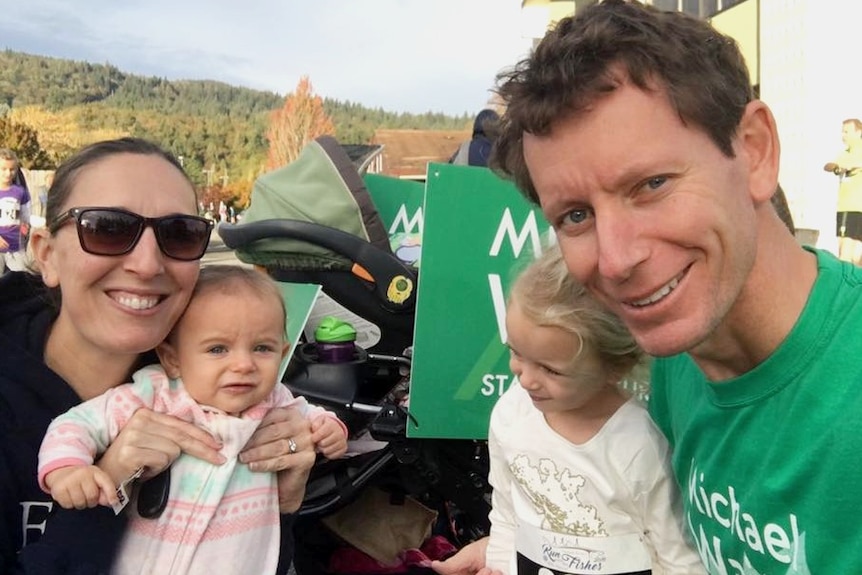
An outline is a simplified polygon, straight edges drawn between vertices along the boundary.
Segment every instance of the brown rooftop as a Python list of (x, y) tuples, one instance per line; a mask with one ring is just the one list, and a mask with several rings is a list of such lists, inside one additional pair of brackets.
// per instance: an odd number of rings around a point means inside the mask
[(375, 131), (371, 144), (383, 145), (382, 173), (395, 177), (418, 179), (425, 179), (428, 162), (447, 162), (462, 142), (471, 138), (472, 130), (415, 130), (379, 129)]

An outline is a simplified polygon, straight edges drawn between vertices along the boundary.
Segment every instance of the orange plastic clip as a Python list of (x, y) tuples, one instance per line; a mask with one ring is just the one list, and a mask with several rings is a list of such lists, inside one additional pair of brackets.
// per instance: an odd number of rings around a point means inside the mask
[(363, 267), (358, 264), (354, 263), (351, 269), (352, 273), (357, 276), (372, 283), (376, 283), (372, 275)]

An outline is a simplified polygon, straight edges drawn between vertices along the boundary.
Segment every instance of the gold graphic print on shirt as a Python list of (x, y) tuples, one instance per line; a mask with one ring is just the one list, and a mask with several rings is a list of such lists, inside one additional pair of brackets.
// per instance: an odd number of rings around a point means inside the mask
[(568, 469), (558, 470), (554, 460), (540, 458), (536, 466), (532, 466), (527, 455), (519, 455), (510, 463), (509, 467), (514, 479), (521, 487), (543, 517), (542, 528), (550, 531), (585, 537), (607, 536), (603, 521), (599, 518), (595, 507), (582, 503), (578, 498), (578, 493), (588, 480), (582, 475), (574, 474)]

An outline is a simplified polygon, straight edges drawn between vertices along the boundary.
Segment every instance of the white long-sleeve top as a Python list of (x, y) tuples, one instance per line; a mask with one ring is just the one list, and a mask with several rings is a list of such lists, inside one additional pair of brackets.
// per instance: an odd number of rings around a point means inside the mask
[(682, 526), (678, 488), (671, 474), (667, 442), (644, 408), (633, 399), (621, 406), (594, 437), (582, 445), (573, 444), (552, 429), (521, 386), (515, 383), (498, 401), (493, 410), (489, 427), (490, 479), (493, 488), (490, 538), (486, 558), (487, 566), (509, 574), (536, 572), (543, 566), (559, 573), (622, 574), (652, 570), (653, 575), (706, 573), (696, 552), (687, 544)]

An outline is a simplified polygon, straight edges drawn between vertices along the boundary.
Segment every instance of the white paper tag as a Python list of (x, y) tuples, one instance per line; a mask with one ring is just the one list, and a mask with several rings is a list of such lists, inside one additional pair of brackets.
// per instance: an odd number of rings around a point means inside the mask
[(116, 492), (119, 501), (111, 506), (117, 516), (125, 507), (129, 501), (129, 496), (126, 490), (126, 487), (132, 484), (136, 480), (141, 477), (144, 471), (144, 467), (140, 467), (128, 478), (125, 480), (117, 487)]

